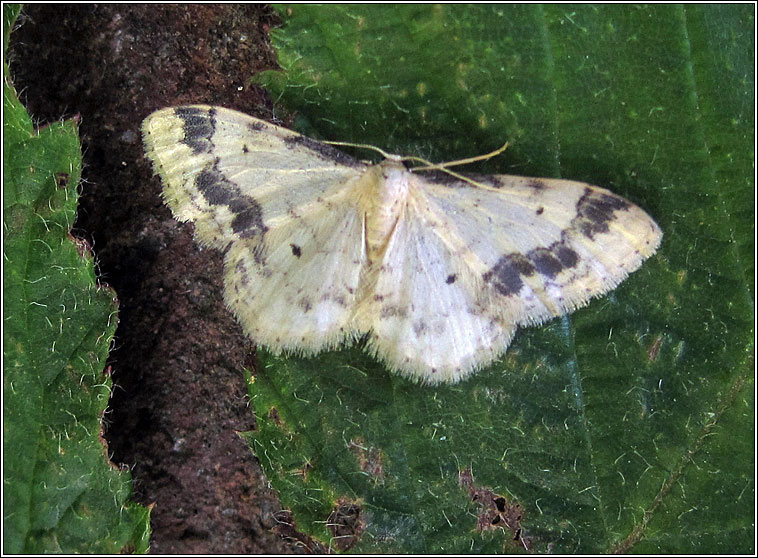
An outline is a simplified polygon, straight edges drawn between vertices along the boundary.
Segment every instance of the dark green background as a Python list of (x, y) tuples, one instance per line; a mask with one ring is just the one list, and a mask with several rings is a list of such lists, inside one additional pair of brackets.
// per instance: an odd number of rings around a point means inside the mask
[(419, 387), (388, 373), (357, 347), (309, 359), (264, 357), (264, 365), (251, 387), (261, 431), (249, 435), (252, 447), (300, 528), (335, 546), (325, 520), (338, 501), (361, 505), (364, 531), (355, 549), (364, 551), (489, 552), (524, 550), (508, 531), (476, 531), (477, 508), (458, 475), (470, 467), (477, 483), (524, 507), (523, 535), (535, 551), (673, 553), (753, 552), (753, 278), (754, 274), (753, 149), (753, 7), (749, 5), (632, 5), (282, 6), (284, 26), (272, 33), (283, 72), (266, 74), (260, 81), (271, 89), (277, 112), (297, 111), (296, 128), (314, 137), (373, 144), (391, 151), (441, 161), (487, 153), (507, 140), (513, 145), (505, 154), (467, 170), (576, 179), (604, 186), (645, 208), (665, 231), (661, 250), (615, 291), (568, 317), (519, 332), (503, 361), (455, 386)]

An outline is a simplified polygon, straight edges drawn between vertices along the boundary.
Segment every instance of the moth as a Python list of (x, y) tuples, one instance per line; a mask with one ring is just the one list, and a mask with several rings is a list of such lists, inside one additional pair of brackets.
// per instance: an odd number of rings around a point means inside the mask
[(659, 227), (641, 208), (605, 189), (574, 181), (502, 175), (464, 175), (430, 163), (418, 168), (408, 168), (418, 158), (389, 155), (378, 165), (360, 161), (327, 144), (238, 112), (218, 107), (198, 105), (167, 108), (153, 113), (142, 123), (146, 153), (164, 183), (163, 198), (177, 220), (194, 222), (196, 240), (225, 253), (224, 299), (248, 335), (274, 353), (314, 354), (367, 336), (366, 348), (391, 370), (426, 385), (459, 381), (503, 355), (518, 327), (537, 324), (572, 311), (615, 287), (657, 250), (663, 236)]

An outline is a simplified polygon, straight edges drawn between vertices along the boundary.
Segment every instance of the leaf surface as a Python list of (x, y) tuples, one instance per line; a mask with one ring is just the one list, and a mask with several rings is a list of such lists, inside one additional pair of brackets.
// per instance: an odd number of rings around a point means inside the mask
[(297, 112), (296, 127), (312, 137), (377, 145), (387, 150), (443, 162), (488, 152), (508, 140), (512, 145), (505, 154), (467, 170), (576, 179), (606, 187), (645, 208), (664, 229), (660, 251), (614, 291), (574, 314), (535, 328), (521, 329), (502, 361), (455, 386), (419, 387), (386, 372), (358, 346), (311, 359), (263, 357), (257, 377), (249, 379), (260, 430), (246, 435), (298, 528), (335, 549), (369, 552), (582, 552), (686, 553), (753, 552), (753, 324), (754, 320), (753, 107), (753, 12), (750, 6), (405, 5), (401, 6), (288, 6), (281, 8), (284, 26), (272, 33), (283, 71), (262, 77), (280, 106)]
[[(103, 369), (117, 323), (117, 305), (114, 291), (98, 285), (88, 244), (70, 236), (76, 213), (81, 164), (81, 150), (75, 121), (58, 122), (37, 131), (13, 88), (6, 63), (4, 67), (4, 190), (4, 278), (4, 411), (4, 548), (5, 553), (87, 553), (146, 552), (149, 534), (149, 509), (130, 502), (131, 482), (129, 473), (117, 469), (108, 461), (107, 447), (101, 433), (103, 415), (110, 396), (111, 380)], [(5, 46), (20, 6), (3, 5)]]

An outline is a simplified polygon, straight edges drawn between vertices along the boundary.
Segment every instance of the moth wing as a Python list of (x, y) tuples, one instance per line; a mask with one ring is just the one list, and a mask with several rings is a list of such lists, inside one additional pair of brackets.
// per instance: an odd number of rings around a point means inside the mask
[(517, 326), (538, 323), (586, 304), (590, 298), (612, 289), (657, 249), (662, 235), (655, 222), (638, 207), (604, 189), (573, 181), (535, 179), (509, 176), (475, 177), (487, 182), (483, 188), (437, 175), (433, 178), (412, 177), (410, 200), (398, 223), (373, 281), (374, 297), (366, 297), (357, 311), (360, 330), (371, 331), (370, 347), (393, 369), (425, 383), (456, 382), (504, 353)]
[(198, 105), (163, 109), (149, 116), (142, 125), (147, 153), (164, 182), (163, 197), (177, 219), (194, 223), (196, 237), (202, 242), (225, 251), (225, 300), (250, 336), (277, 352), (290, 349), (309, 353), (340, 343), (351, 331), (348, 325), (364, 260), (363, 219), (355, 199), (368, 166), (331, 147), (291, 131), (232, 110)]
[(195, 105), (162, 109), (146, 118), (142, 127), (147, 154), (164, 183), (163, 198), (178, 220), (194, 222), (197, 239), (204, 243), (223, 250), (236, 238), (251, 238), (260, 236), (290, 214), (297, 214), (301, 208), (331, 195), (341, 188), (346, 188), (366, 170), (367, 165), (327, 145), (239, 112), (218, 107)]
[(344, 190), (299, 212), (298, 216), (281, 222), (267, 231), (261, 244), (254, 239), (239, 239), (232, 243), (225, 259), (225, 300), (242, 324), (247, 334), (276, 353), (283, 350), (310, 353), (336, 346), (355, 334), (350, 324), (365, 258), (365, 244), (363, 240), (363, 218), (353, 197), (354, 190)]
[(429, 211), (443, 223), (439, 230), (453, 251), (463, 252), (468, 266), (483, 282), (493, 296), (505, 322), (522, 325), (535, 324), (578, 308), (615, 287), (657, 250), (662, 237), (661, 229), (644, 211), (627, 200), (605, 189), (574, 181), (500, 175), (471, 177), (485, 186), (480, 188), (463, 181), (452, 181), (447, 177), (423, 181)]
[(368, 296), (363, 298), (357, 311), (356, 320), (360, 331), (370, 332), (368, 348), (392, 369), (423, 383), (455, 382), (497, 357), (509, 343), (515, 329), (515, 324), (507, 324), (498, 315), (487, 292), (481, 288), (482, 279), (471, 270), (462, 254), (451, 250), (441, 229), (444, 225), (437, 216), (427, 211), (423, 191), (415, 189), (396, 225), (381, 262), (376, 263), (373, 277), (367, 287)]

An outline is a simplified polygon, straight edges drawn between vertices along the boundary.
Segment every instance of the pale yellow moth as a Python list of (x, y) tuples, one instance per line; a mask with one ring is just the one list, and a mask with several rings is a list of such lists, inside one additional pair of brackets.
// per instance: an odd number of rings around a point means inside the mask
[(366, 347), (392, 370), (422, 383), (456, 382), (503, 355), (518, 326), (538, 324), (587, 304), (590, 299), (611, 290), (655, 252), (663, 236), (657, 224), (640, 208), (607, 190), (579, 182), (501, 175), (462, 175), (428, 163), (423, 171), (407, 168), (403, 161), (419, 159), (390, 156), (377, 165), (359, 161), (335, 148), (286, 129), (229, 109), (198, 105), (163, 109), (150, 115), (142, 124), (147, 153), (164, 184), (163, 198), (179, 221), (193, 221), (197, 240), (225, 252), (225, 300), (249, 336), (276, 354), (286, 351), (309, 355), (368, 335)]

